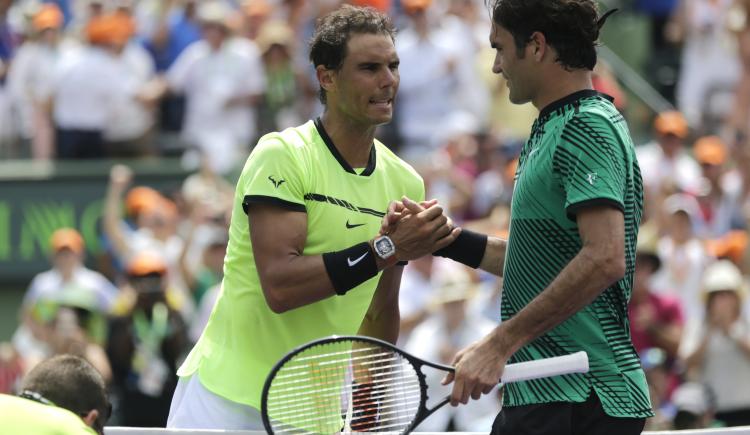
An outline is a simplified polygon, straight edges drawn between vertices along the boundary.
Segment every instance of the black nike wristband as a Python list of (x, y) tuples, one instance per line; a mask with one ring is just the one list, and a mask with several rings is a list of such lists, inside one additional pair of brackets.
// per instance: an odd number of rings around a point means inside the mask
[(480, 265), (485, 253), (488, 237), (487, 235), (473, 232), (466, 229), (463, 229), (455, 241), (446, 247), (434, 252), (433, 255), (449, 258), (455, 261), (459, 262), (475, 269)]
[(368, 242), (363, 242), (341, 251), (329, 252), (322, 255), (326, 270), (337, 294), (342, 295), (366, 281), (374, 277), (378, 274), (377, 262)]

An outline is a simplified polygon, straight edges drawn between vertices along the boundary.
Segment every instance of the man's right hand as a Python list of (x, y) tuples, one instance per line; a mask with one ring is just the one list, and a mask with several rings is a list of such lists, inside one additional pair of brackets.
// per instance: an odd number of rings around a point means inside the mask
[[(379, 235), (387, 235), (394, 231), (396, 226), (402, 215), (410, 213), (411, 211), (405, 207), (403, 200), (396, 200), (390, 202), (386, 213), (382, 221)], [(439, 203), (436, 199), (430, 199), (432, 200), (423, 201), (418, 204), (423, 210)]]
[(384, 218), (382, 232), (389, 235), (396, 248), (396, 257), (401, 261), (409, 261), (430, 254), (451, 244), (461, 232), (460, 228), (453, 227), (452, 221), (443, 214), (443, 208), (433, 200), (418, 204), (404, 196), (401, 202), (392, 202), (387, 213)]

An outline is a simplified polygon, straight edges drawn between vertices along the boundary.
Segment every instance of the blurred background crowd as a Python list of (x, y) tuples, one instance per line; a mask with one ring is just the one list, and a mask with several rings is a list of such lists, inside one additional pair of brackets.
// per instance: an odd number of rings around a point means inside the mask
[[(20, 378), (42, 359), (61, 352), (83, 355), (108, 381), (115, 410), (110, 425), (164, 426), (175, 381), (176, 368), (201, 332), (219, 290), (234, 181), (254, 143), (264, 133), (297, 125), (322, 113), (316, 80), (305, 47), (317, 17), (341, 5), (341, 0), (0, 0), (0, 163), (87, 161), (108, 171), (94, 238), (76, 228), (50, 228), (44, 239), (50, 267), (23, 283), (24, 299), (10, 309), (19, 319), (16, 330), (0, 332), (0, 393), (13, 392)], [(622, 9), (608, 24), (594, 77), (596, 89), (611, 95), (632, 127), (646, 191), (645, 213), (639, 239), (630, 320), (633, 340), (648, 375), (657, 416), (648, 421), (648, 429), (750, 425), (750, 300), (746, 297), (750, 263), (748, 232), (750, 210), (750, 0), (613, 0), (600, 3), (602, 8)], [(453, 219), (469, 228), (500, 235), (506, 234), (517, 156), (537, 113), (531, 105), (511, 106), (503, 79), (490, 72), (489, 15), (482, 0), (355, 0), (348, 3), (373, 6), (391, 14), (397, 24), (401, 82), (394, 122), (379, 129), (378, 137), (416, 168), (425, 179), (428, 198), (438, 198)], [(487, 333), (498, 321), (502, 281), (438, 258), (426, 257), (408, 264), (402, 284), (400, 345), (426, 359), (449, 363), (456, 351)], [(428, 431), (481, 431), (489, 428), (501, 401), (498, 392), (468, 407), (445, 408), (419, 428)], [(177, 161), (188, 175), (172, 190), (134, 182), (133, 161)], [(637, 24), (645, 52), (636, 63), (626, 55), (634, 44), (617, 29)]]

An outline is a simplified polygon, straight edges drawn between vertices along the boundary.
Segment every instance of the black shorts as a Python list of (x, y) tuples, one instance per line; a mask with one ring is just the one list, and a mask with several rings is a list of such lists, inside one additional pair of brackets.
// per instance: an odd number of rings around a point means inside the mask
[(592, 392), (589, 398), (583, 403), (557, 402), (502, 408), (493, 425), (491, 435), (634, 435), (642, 433), (645, 423), (645, 418), (621, 418), (608, 416), (604, 411), (597, 395)]

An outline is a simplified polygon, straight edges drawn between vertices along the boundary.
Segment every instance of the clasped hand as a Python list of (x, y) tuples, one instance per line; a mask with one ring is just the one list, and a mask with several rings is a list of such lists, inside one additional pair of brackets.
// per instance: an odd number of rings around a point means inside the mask
[(443, 208), (434, 200), (417, 203), (404, 196), (401, 201), (392, 201), (389, 205), (388, 210), (383, 219), (380, 233), (390, 237), (396, 248), (396, 257), (401, 261), (407, 261), (416, 259), (425, 255), (430, 254), (451, 244), (461, 232), (460, 228), (454, 226), (452, 220), (443, 214)]

